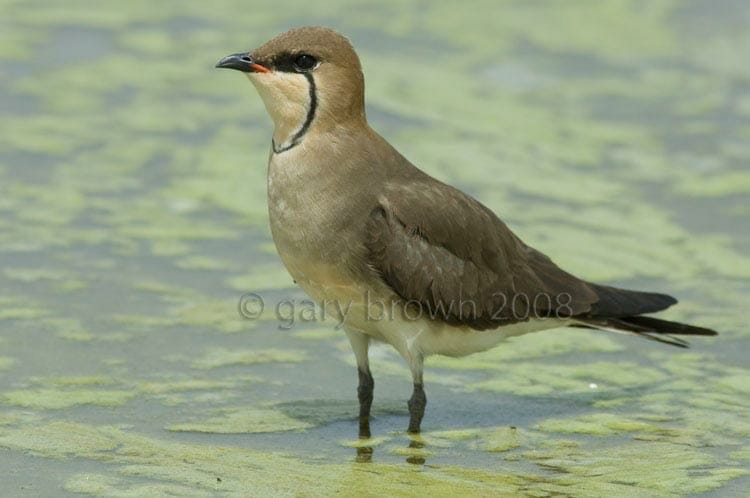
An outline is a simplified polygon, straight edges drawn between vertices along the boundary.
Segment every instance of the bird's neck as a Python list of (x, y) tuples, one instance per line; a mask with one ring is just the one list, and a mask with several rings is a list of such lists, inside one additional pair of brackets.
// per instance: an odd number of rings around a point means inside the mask
[(314, 98), (306, 105), (298, 105), (266, 106), (271, 116), (274, 123), (273, 142), (274, 151), (279, 152), (291, 149), (303, 141), (308, 133), (317, 127), (315, 122), (318, 114), (317, 103)]
[(275, 122), (272, 146), (275, 153), (280, 153), (295, 149), (298, 145), (309, 144), (306, 148), (324, 151), (329, 155), (340, 150), (335, 144), (340, 144), (344, 141), (344, 137), (360, 136), (368, 126), (364, 116), (355, 117), (345, 116), (334, 119), (328, 114), (322, 113), (318, 110), (314, 116), (296, 116), (298, 118)]
[(299, 123), (290, 121), (277, 124), (275, 123), (273, 138), (273, 147), (275, 152), (279, 152), (282, 150), (287, 150), (300, 142), (303, 137), (303, 135), (296, 139), (298, 132), (303, 126)]

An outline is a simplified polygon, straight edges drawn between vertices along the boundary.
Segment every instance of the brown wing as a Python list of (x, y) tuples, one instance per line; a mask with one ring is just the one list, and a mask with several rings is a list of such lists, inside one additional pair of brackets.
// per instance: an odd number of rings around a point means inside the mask
[(425, 313), (453, 324), (467, 325), (476, 329), (486, 329), (539, 317), (575, 316), (588, 313), (600, 298), (592, 286), (557, 267), (548, 257), (524, 244), (493, 212), (461, 191), (425, 176), (414, 178), (407, 182), (387, 186), (378, 206), (371, 214), (367, 228), (370, 264), (402, 299), (418, 302)]

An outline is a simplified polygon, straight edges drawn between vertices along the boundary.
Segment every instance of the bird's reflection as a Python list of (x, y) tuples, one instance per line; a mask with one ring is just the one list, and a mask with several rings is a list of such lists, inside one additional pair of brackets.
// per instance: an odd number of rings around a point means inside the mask
[(369, 446), (358, 446), (356, 449), (356, 454), (355, 461), (359, 463), (370, 463), (372, 460), (373, 451), (373, 447)]
[[(361, 417), (359, 420), (359, 437), (360, 445), (356, 445), (356, 452), (355, 461), (358, 463), (368, 463), (372, 462), (374, 451), (373, 446), (366, 444), (371, 437), (369, 417)], [(417, 434), (408, 434), (410, 441), (407, 448), (403, 453), (407, 455), (406, 462), (415, 465), (424, 465), (426, 461), (425, 456), (425, 452), (419, 451), (425, 448), (426, 444), (425, 440)]]
[(425, 446), (424, 440), (423, 440), (417, 436), (413, 436), (408, 447), (410, 449), (412, 454), (407, 457), (406, 462), (410, 464), (419, 465), (425, 464), (425, 459), (424, 452), (413, 450), (422, 450)]
[[(372, 461), (373, 447), (364, 445), (356, 447), (356, 454), (355, 461), (359, 463), (368, 463)], [(359, 437), (360, 441), (365, 441), (371, 439), (370, 422), (369, 416), (359, 418)]]

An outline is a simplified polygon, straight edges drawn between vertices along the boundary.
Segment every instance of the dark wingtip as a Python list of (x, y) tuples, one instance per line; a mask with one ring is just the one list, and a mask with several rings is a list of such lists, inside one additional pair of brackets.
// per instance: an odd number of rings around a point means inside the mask
[(664, 299), (667, 304), (667, 307), (680, 303), (678, 299), (670, 295), (664, 294), (657, 294), (660, 296)]
[(678, 303), (677, 299), (670, 295), (659, 293), (628, 290), (597, 284), (590, 284), (600, 300), (594, 304), (590, 313), (593, 316), (611, 317), (620, 316), (632, 316), (661, 311)]
[(704, 328), (705, 332), (701, 334), (697, 334), (697, 335), (710, 336), (718, 336), (719, 334), (717, 331), (709, 329), (705, 329)]

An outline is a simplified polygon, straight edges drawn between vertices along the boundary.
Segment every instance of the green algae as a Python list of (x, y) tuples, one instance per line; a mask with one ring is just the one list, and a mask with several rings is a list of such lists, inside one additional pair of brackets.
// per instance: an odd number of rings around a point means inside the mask
[(596, 362), (577, 366), (534, 363), (525, 363), (514, 365), (511, 375), (504, 373), (500, 376), (472, 384), (468, 387), (478, 390), (508, 392), (520, 395), (535, 395), (585, 393), (593, 392), (597, 393), (618, 392), (624, 389), (653, 385), (663, 380), (666, 376), (657, 370), (626, 362)]
[[(97, 474), (93, 480), (75, 476), (68, 480), (68, 490), (115, 493), (117, 489), (151, 493), (186, 485), (191, 493), (214, 492), (219, 489), (229, 492), (281, 492), (296, 483), (310, 479), (311, 488), (321, 493), (341, 485), (341, 473), (355, 472), (359, 486), (385, 493), (403, 492), (416, 486), (446, 496), (457, 491), (480, 495), (491, 490), (534, 495), (595, 496), (614, 492), (626, 496), (666, 496), (715, 489), (729, 480), (748, 473), (739, 466), (704, 471), (715, 460), (699, 449), (666, 443), (621, 444), (610, 448), (606, 455), (592, 460), (590, 450), (578, 443), (566, 441), (546, 441), (533, 451), (527, 447), (534, 442), (533, 434), (513, 439), (513, 429), (501, 427), (500, 445), (488, 445), (486, 451), (520, 450), (524, 458), (539, 465), (565, 474), (547, 478), (516, 472), (497, 473), (446, 466), (430, 466), (425, 472), (415, 473), (406, 468), (387, 464), (370, 464), (364, 467), (318, 462), (314, 464), (283, 456), (238, 448), (176, 443), (137, 435), (112, 427), (97, 427), (61, 422), (36, 425), (0, 433), (0, 446), (20, 449), (51, 458), (83, 458), (88, 460), (115, 463), (114, 474)], [(389, 452), (412, 459), (428, 458), (436, 449), (390, 447)], [(149, 478), (150, 484), (128, 482), (129, 475)], [(490, 441), (497, 437), (497, 431), (488, 431)], [(445, 433), (443, 437), (454, 438), (457, 434)], [(254, 483), (252, 488), (240, 487), (249, 482)], [(576, 480), (575, 476), (586, 476), (585, 480)], [(460, 434), (457, 440), (463, 440), (466, 434)]]
[(24, 430), (9, 431), (0, 436), (0, 445), (6, 448), (20, 447), (34, 454), (52, 458), (64, 458), (72, 453), (84, 457), (103, 451), (109, 451), (117, 448), (117, 442), (113, 441), (105, 432), (96, 431), (85, 425), (66, 422), (54, 422), (41, 427), (28, 427)]
[(193, 362), (193, 367), (199, 369), (212, 369), (230, 366), (243, 365), (249, 365), (271, 363), (297, 363), (305, 361), (306, 357), (305, 353), (300, 351), (271, 349), (261, 350), (251, 350), (247, 349), (233, 350), (215, 348), (210, 350), (204, 355)]
[(232, 301), (222, 301), (202, 300), (202, 301), (190, 303), (174, 310), (175, 320), (176, 324), (202, 328), (207, 328), (216, 329), (225, 333), (237, 333), (250, 329), (256, 324), (251, 321), (243, 319), (237, 309), (237, 303)]
[(58, 377), (36, 378), (29, 379), (35, 384), (46, 386), (66, 387), (89, 386), (102, 386), (115, 384), (118, 382), (113, 378), (108, 376), (98, 375), (89, 375), (87, 376), (66, 376)]
[(37, 413), (32, 413), (27, 410), (22, 411), (8, 410), (3, 410), (0, 414), (0, 426), (18, 425), (24, 423), (33, 423), (38, 422), (41, 417)]
[(195, 297), (195, 290), (188, 288), (169, 284), (163, 281), (147, 279), (130, 282), (134, 290), (147, 292), (156, 294), (164, 298), (185, 300), (183, 299), (187, 298)]
[(75, 342), (125, 342), (131, 339), (131, 335), (125, 332), (99, 332), (95, 333), (83, 325), (80, 320), (72, 318), (50, 317), (38, 321), (54, 331), (56, 336), (62, 339)]
[(142, 380), (127, 383), (128, 387), (146, 399), (157, 401), (162, 405), (169, 406), (189, 405), (195, 407), (203, 405), (210, 406), (227, 403), (239, 396), (237, 389), (239, 385), (246, 386), (256, 386), (265, 381), (261, 378), (249, 376), (238, 376), (219, 380), (178, 377), (155, 380)]
[(668, 432), (669, 429), (660, 427), (654, 424), (627, 418), (609, 413), (596, 413), (582, 416), (574, 419), (554, 420), (547, 420), (536, 426), (537, 429), (548, 432), (567, 434), (573, 433), (580, 434), (587, 434), (600, 436), (605, 435), (619, 434), (631, 432)]
[(279, 410), (251, 407), (225, 409), (218, 415), (201, 421), (176, 424), (167, 427), (168, 430), (178, 432), (197, 432), (227, 434), (275, 432), (308, 429), (314, 425), (288, 416)]
[[(20, 429), (0, 435), (0, 446), (28, 451), (41, 456), (60, 459), (72, 457), (116, 464), (115, 474), (76, 474), (67, 480), (68, 490), (107, 495), (153, 493), (160, 494), (185, 488), (190, 490), (188, 495), (201, 496), (219, 492), (230, 494), (276, 495), (298, 494), (300, 489), (307, 489), (316, 494), (329, 494), (341, 489), (353, 491), (361, 487), (377, 494), (400, 494), (418, 489), (439, 496), (448, 496), (472, 485), (476, 489), (470, 493), (478, 495), (494, 490), (518, 491), (525, 483), (522, 477), (500, 475), (486, 471), (448, 467), (431, 469), (426, 473), (395, 465), (383, 464), (350, 464), (308, 463), (291, 457), (239, 448), (179, 443), (146, 437), (109, 426), (92, 426), (62, 422), (58, 422), (26, 429)], [(148, 479), (146, 483), (128, 481), (127, 476)]]
[(597, 462), (591, 462), (585, 451), (580, 450), (531, 454), (526, 455), (540, 465), (577, 476), (587, 476), (588, 489), (594, 489), (606, 483), (619, 483), (632, 486), (637, 484), (639, 490), (654, 496), (676, 496), (686, 493), (697, 493), (715, 489), (728, 480), (747, 474), (749, 472), (738, 467), (716, 470), (703, 470), (715, 464), (715, 458), (693, 448), (665, 443), (649, 443), (649, 451), (645, 453), (639, 444), (616, 445), (608, 448), (606, 456), (602, 456)]
[[(676, 293), (681, 306), (665, 316), (720, 328), (719, 343), (696, 338), (694, 353), (663, 352), (633, 340), (589, 332), (554, 330), (510, 340), (493, 351), (461, 359), (430, 358), (425, 380), (443, 399), (458, 397), (468, 413), (486, 409), (486, 392), (504, 392), (523, 409), (510, 427), (463, 427), (460, 417), (431, 418), (445, 401), (431, 401), (425, 423), (429, 431), (420, 450), (376, 434), (395, 414), (404, 424), (405, 402), (376, 398), (375, 438), (372, 464), (354, 464), (326, 452), (316, 428), (340, 420), (356, 433), (354, 377), (338, 374), (354, 364), (348, 343), (333, 327), (292, 332), (309, 353), (289, 349), (289, 334), (272, 334), (272, 312), (253, 322), (239, 319), (235, 299), (217, 299), (217, 289), (241, 292), (293, 289), (293, 282), (277, 262), (266, 225), (265, 172), (271, 126), (256, 95), (243, 77), (211, 70), (218, 56), (252, 46), (302, 19), (321, 19), (316, 5), (246, 5), (230, 0), (217, 10), (196, 2), (131, 2), (124, 8), (92, 7), (88, 0), (75, 0), (64, 4), (4, 2), (1, 39), (0, 208), (0, 331), (3, 404), (22, 408), (0, 416), (0, 445), (13, 452), (79, 462), (54, 477), (70, 493), (112, 496), (172, 496), (343, 494), (469, 496), (680, 496), (692, 493), (740, 494), (735, 478), (747, 475), (748, 371), (739, 355), (747, 346), (746, 308), (749, 259), (745, 231), (748, 148), (747, 56), (750, 38), (733, 20), (744, 18), (744, 8), (695, 2), (609, 0), (557, 4), (525, 1), (481, 2), (470, 9), (387, 0), (376, 6), (359, 1), (334, 6), (338, 15), (322, 20), (347, 32), (360, 50), (368, 81), (368, 113), (378, 130), (425, 170), (478, 196), (525, 239), (586, 279)], [(149, 429), (187, 424), (217, 432), (261, 427), (266, 414), (267, 429), (297, 427), (276, 438), (285, 456), (254, 450), (255, 438), (187, 443), (179, 431), (162, 440), (126, 431), (116, 425), (148, 420)], [(373, 347), (373, 372), (403, 382), (408, 397), (409, 370), (395, 353)], [(330, 377), (330, 385), (287, 374), (275, 364), (303, 362)], [(298, 389), (352, 393), (350, 401), (296, 400)], [(229, 367), (250, 370), (289, 390), (234, 377)], [(111, 420), (109, 427), (75, 423), (78, 418)], [(392, 463), (406, 458), (427, 462), (415, 469)], [(48, 50), (43, 67), (35, 64), (42, 45)], [(165, 416), (152, 405), (178, 406)], [(100, 466), (82, 475), (80, 463)], [(167, 63), (180, 46), (180, 63)]]
[(116, 314), (112, 316), (112, 320), (116, 323), (118, 327), (125, 327), (131, 330), (137, 330), (146, 331), (164, 327), (177, 323), (174, 319), (166, 318), (162, 316), (152, 316), (141, 314)]
[(296, 331), (292, 333), (293, 337), (306, 340), (324, 340), (342, 337), (342, 332), (332, 327), (328, 328), (320, 328)]
[(484, 433), (482, 438), (482, 442), (478, 447), (484, 450), (491, 452), (504, 452), (521, 447), (524, 441), (524, 437), (519, 430), (514, 427), (508, 428), (500, 428)]
[(161, 394), (177, 392), (208, 390), (215, 390), (229, 388), (236, 384), (232, 381), (218, 381), (199, 379), (188, 379), (184, 380), (160, 381), (148, 381), (141, 383), (137, 386), (140, 392), (151, 394)]
[(188, 270), (226, 270), (231, 269), (231, 265), (229, 262), (214, 258), (196, 255), (185, 257), (176, 261), (175, 265), (180, 268)]
[(488, 427), (482, 428), (462, 429), (430, 432), (426, 434), (426, 441), (429, 446), (444, 447), (454, 446), (458, 442), (467, 442), (469, 448), (493, 453), (502, 453), (522, 447), (529, 446), (529, 439), (542, 439), (530, 432), (513, 427)]
[(157, 256), (183, 256), (189, 254), (191, 250), (189, 244), (175, 240), (157, 240), (152, 242), (150, 247), (151, 253)]
[(227, 280), (227, 285), (232, 289), (242, 292), (255, 292), (264, 290), (292, 288), (295, 285), (291, 277), (283, 266), (275, 264), (271, 265), (258, 267), (253, 269), (251, 274), (232, 277)]
[(0, 394), (0, 403), (12, 406), (17, 406), (35, 409), (46, 409), (59, 410), (81, 405), (92, 405), (106, 407), (113, 407), (122, 406), (137, 394), (128, 391), (114, 390), (94, 390), (72, 389), (61, 390), (51, 389), (37, 389), (35, 390), (26, 390), (6, 391)]
[[(528, 461), (562, 474), (559, 484), (565, 483), (571, 496), (594, 496), (598, 493), (618, 491), (628, 496), (635, 491), (628, 491), (621, 485), (634, 486), (639, 496), (674, 496), (689, 492), (702, 492), (717, 488), (727, 481), (748, 474), (738, 460), (742, 460), (743, 453), (733, 454), (733, 459), (720, 469), (705, 470), (715, 464), (714, 457), (704, 450), (705, 446), (683, 436), (684, 429), (664, 427), (633, 418), (605, 413), (598, 413), (567, 419), (548, 419), (530, 431), (511, 428), (468, 429), (430, 433), (427, 438), (437, 437), (455, 441), (468, 441), (472, 447), (491, 452), (515, 452), (506, 457), (506, 462)], [(633, 442), (607, 446), (606, 452), (600, 454), (594, 441), (585, 439), (574, 441), (546, 438), (543, 433), (587, 435), (599, 438), (618, 435), (633, 435)], [(565, 475), (587, 476), (584, 484)], [(555, 487), (545, 483), (542, 488), (552, 491)], [(643, 437), (658, 434), (662, 439)], [(680, 451), (685, 451), (685, 458), (680, 457)], [(598, 457), (590, 458), (594, 452)]]
[[(259, 137), (248, 136), (247, 132), (235, 127), (222, 126), (214, 132), (214, 138), (207, 147), (193, 151), (191, 174), (176, 178), (173, 183), (167, 190), (166, 194), (199, 200), (245, 216), (259, 223), (264, 220), (267, 213), (265, 202), (265, 165), (267, 158), (265, 154), (269, 146), (265, 138), (259, 143)], [(232, 143), (247, 143), (251, 149), (263, 150), (263, 153), (253, 155), (240, 148), (228, 146)], [(260, 111), (259, 102), (251, 103)], [(203, 111), (211, 112), (208, 108)]]
[(6, 278), (22, 282), (36, 282), (50, 280), (55, 281), (62, 280), (69, 277), (69, 274), (67, 274), (61, 270), (37, 268), (6, 268), (3, 272)]
[(6, 307), (0, 311), (0, 320), (34, 320), (48, 315), (49, 313), (43, 309), (31, 307)]
[(729, 375), (722, 378), (718, 381), (719, 386), (727, 388), (739, 394), (750, 395), (750, 371), (741, 371), (740, 373)]
[[(390, 453), (396, 455), (409, 457), (411, 459), (419, 459), (423, 460), (430, 457), (434, 455), (433, 452), (419, 445), (415, 446), (411, 445), (406, 447), (393, 447), (389, 448)], [(422, 463), (420, 462), (414, 462), (417, 463)]]
[(375, 447), (380, 446), (387, 442), (392, 440), (392, 438), (385, 436), (378, 436), (380, 437), (368, 438), (360, 438), (353, 440), (340, 441), (339, 444), (346, 447), (353, 448), (362, 448)]
[(129, 486), (121, 479), (106, 475), (85, 473), (74, 475), (65, 482), (63, 489), (69, 492), (97, 496), (111, 496), (132, 498), (162, 496), (201, 497), (211, 496), (211, 493), (204, 491), (198, 491), (187, 486), (163, 484), (152, 484), (136, 486)]
[[(338, 420), (352, 419), (357, 412), (356, 402), (347, 401), (306, 400), (304, 401), (269, 404), (265, 407), (252, 406), (230, 407), (211, 412), (207, 417), (186, 422), (171, 425), (166, 428), (174, 432), (196, 432), (224, 434), (259, 433), (297, 431), (319, 426)], [(373, 410), (373, 415), (404, 413), (402, 403), (387, 402), (380, 403)]]

